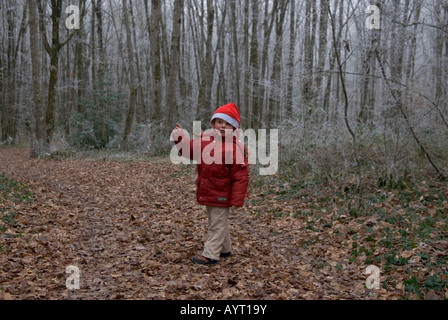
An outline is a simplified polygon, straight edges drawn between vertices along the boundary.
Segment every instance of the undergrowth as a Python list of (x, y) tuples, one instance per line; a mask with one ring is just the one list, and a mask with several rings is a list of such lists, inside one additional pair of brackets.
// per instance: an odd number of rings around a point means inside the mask
[[(22, 206), (26, 207), (26, 205), (33, 202), (33, 197), (31, 192), (29, 186), (23, 184), (2, 174), (0, 177), (0, 234), (3, 234), (7, 238), (12, 237), (11, 228), (19, 228), (16, 223), (19, 212), (18, 207)], [(0, 252), (7, 250), (4, 246), (0, 245)], [(19, 232), (14, 232), (14, 234), (21, 234), (20, 230)]]
[[(308, 172), (299, 177), (296, 172), (283, 165), (276, 176), (260, 176), (254, 173), (251, 177), (251, 192), (260, 196), (250, 200), (251, 204), (259, 206), (268, 203), (268, 199), (288, 203), (306, 203), (306, 209), (287, 210), (266, 208), (265, 212), (279, 218), (288, 216), (306, 221), (304, 229), (322, 233), (336, 241), (344, 243), (349, 251), (351, 263), (360, 263), (366, 265), (378, 265), (385, 274), (381, 287), (387, 290), (397, 290), (397, 285), (403, 292), (402, 299), (431, 299), (435, 297), (448, 299), (448, 181), (438, 179), (429, 168), (427, 171), (422, 170), (416, 175), (391, 179), (385, 185), (379, 177), (372, 175), (364, 177), (360, 189), (356, 189), (357, 178), (354, 171), (350, 177), (332, 177)], [(396, 278), (397, 272), (402, 278), (401, 285)], [(304, 248), (314, 243), (311, 239)]]

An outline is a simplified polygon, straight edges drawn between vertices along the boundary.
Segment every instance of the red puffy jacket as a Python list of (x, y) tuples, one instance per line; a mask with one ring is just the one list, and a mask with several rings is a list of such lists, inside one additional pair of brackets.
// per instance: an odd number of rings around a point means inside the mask
[[(248, 190), (249, 174), (250, 170), (247, 155), (244, 149), (244, 145), (233, 136), (233, 142), (227, 143), (223, 137), (221, 142), (216, 142), (213, 134), (205, 133), (201, 137), (192, 141), (182, 134), (175, 143), (179, 151), (180, 155), (198, 161), (197, 169), (198, 175), (196, 182), (197, 189), (196, 196), (197, 202), (202, 205), (208, 205), (220, 207), (232, 207), (230, 206), (242, 207)], [(210, 144), (221, 143), (221, 147)], [(189, 156), (185, 153), (189, 150)]]

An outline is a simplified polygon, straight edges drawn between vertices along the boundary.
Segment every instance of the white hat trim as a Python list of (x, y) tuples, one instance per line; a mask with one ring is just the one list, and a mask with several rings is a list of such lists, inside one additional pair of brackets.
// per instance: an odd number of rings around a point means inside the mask
[(234, 128), (239, 129), (239, 124), (237, 120), (226, 114), (222, 113), (217, 113), (215, 114), (214, 114), (211, 120), (212, 121), (217, 118), (221, 119), (232, 125)]

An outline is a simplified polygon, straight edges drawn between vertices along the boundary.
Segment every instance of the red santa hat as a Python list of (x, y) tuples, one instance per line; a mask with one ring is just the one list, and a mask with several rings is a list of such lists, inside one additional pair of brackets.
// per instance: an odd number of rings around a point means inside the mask
[(223, 120), (232, 125), (235, 129), (239, 129), (240, 127), (240, 115), (239, 111), (237, 107), (234, 103), (230, 103), (230, 104), (225, 105), (218, 108), (211, 119), (212, 123), (214, 119), (218, 118)]

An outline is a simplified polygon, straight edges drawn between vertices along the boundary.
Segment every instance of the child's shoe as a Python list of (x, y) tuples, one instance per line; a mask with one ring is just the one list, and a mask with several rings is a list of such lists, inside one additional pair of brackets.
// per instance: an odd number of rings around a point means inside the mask
[(226, 258), (231, 256), (232, 253), (230, 252), (226, 252), (228, 253), (220, 253), (220, 257), (222, 258)]
[(201, 255), (198, 256), (194, 256), (192, 259), (193, 262), (196, 263), (200, 264), (209, 265), (215, 264), (219, 261), (217, 260), (210, 259)]

